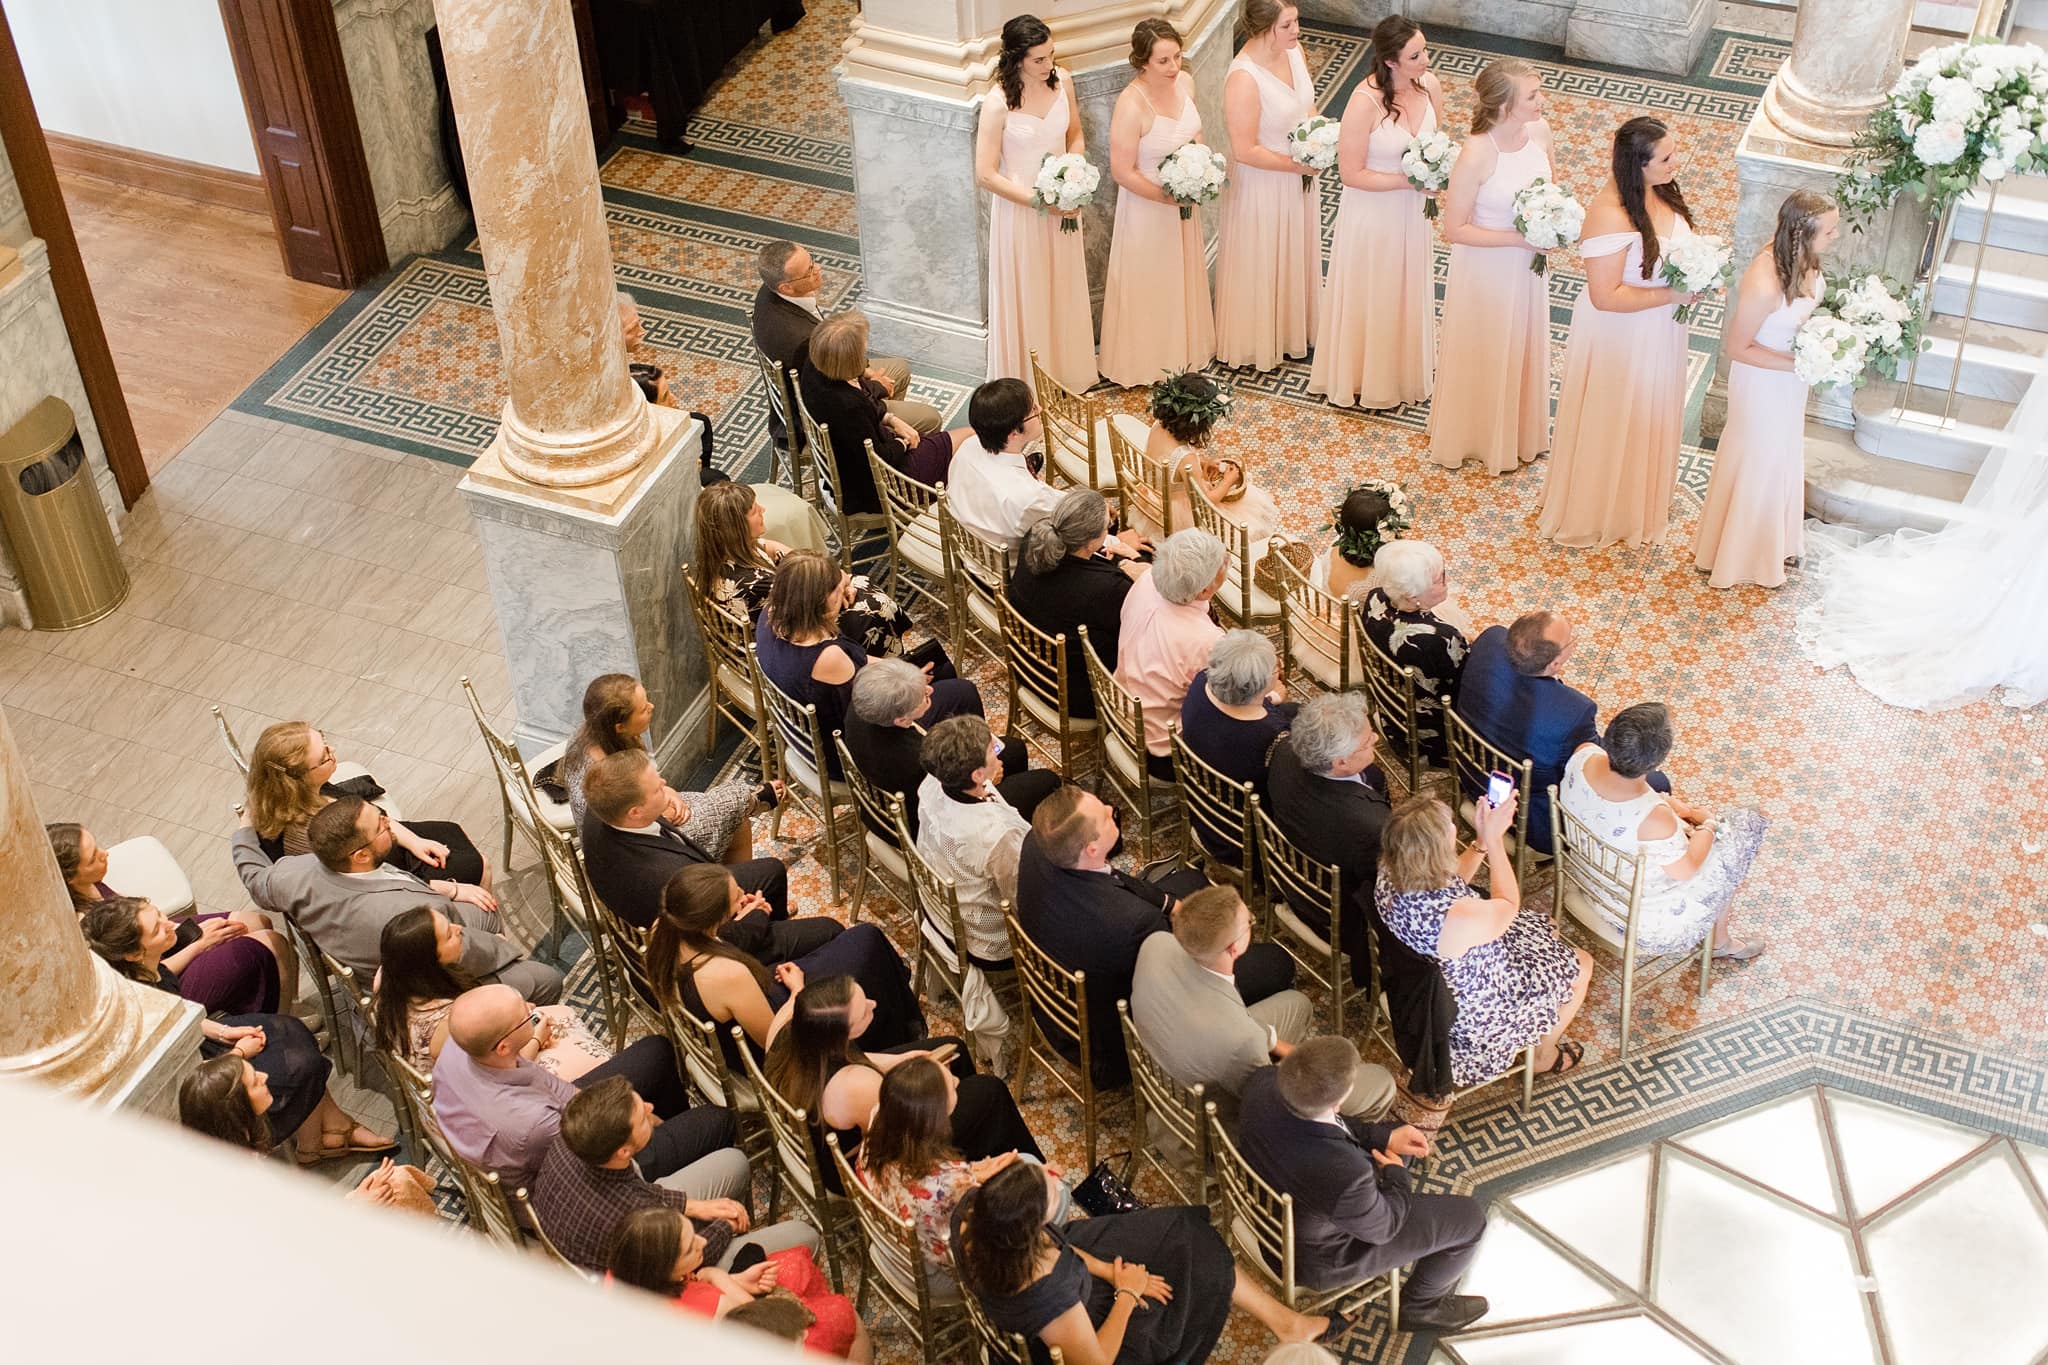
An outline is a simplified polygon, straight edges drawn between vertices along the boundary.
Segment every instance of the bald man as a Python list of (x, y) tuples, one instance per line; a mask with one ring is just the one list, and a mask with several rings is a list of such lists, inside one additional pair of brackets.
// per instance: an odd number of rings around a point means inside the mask
[(537, 1027), (531, 1003), (512, 987), (493, 984), (476, 987), (455, 999), (448, 1018), (449, 1040), (433, 1067), (435, 1116), (452, 1147), (466, 1159), (498, 1174), (508, 1188), (531, 1187), (542, 1158), (559, 1131), (562, 1112), (578, 1090), (614, 1075), (624, 1075), (661, 1121), (637, 1159), (644, 1177), (656, 1181), (734, 1143), (737, 1130), (728, 1111), (710, 1106), (690, 1107), (672, 1044), (661, 1036), (640, 1039), (573, 1083), (558, 1078), (530, 1059), (550, 1042), (551, 1026), (543, 1017)]

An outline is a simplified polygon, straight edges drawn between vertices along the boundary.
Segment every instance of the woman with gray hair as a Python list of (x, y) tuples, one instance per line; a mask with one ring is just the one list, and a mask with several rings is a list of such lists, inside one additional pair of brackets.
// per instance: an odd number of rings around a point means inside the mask
[[(1447, 575), (1442, 553), (1425, 541), (1397, 539), (1382, 544), (1373, 561), (1373, 585), (1359, 604), (1360, 624), (1368, 640), (1399, 667), (1415, 669), (1418, 675), (1418, 690), (1429, 703), (1418, 708), (1417, 738), (1429, 763), (1440, 766), (1447, 761), (1444, 725), (1434, 698), (1456, 694), (1470, 646), (1461, 631), (1434, 611), (1448, 596)], [(1398, 747), (1403, 737), (1390, 734), (1389, 740)]]
[(1269, 754), (1295, 718), (1300, 705), (1286, 701), (1286, 692), (1273, 643), (1258, 632), (1240, 629), (1225, 632), (1215, 642), (1207, 667), (1192, 680), (1180, 712), (1182, 737), (1199, 758), (1236, 782), (1252, 782), (1262, 799), (1266, 796), (1266, 776)]
[[(1767, 943), (1761, 934), (1736, 940), (1728, 926), (1729, 909), (1759, 850), (1770, 822), (1758, 810), (1736, 807), (1715, 815), (1650, 787), (1645, 777), (1665, 761), (1674, 743), (1667, 707), (1659, 703), (1641, 703), (1622, 710), (1610, 722), (1602, 742), (1581, 744), (1567, 762), (1557, 795), (1561, 808), (1589, 826), (1601, 840), (1640, 857), (1646, 863), (1637, 932), (1638, 952), (1652, 955), (1691, 951), (1712, 931), (1715, 959), (1748, 960), (1762, 954)], [(1594, 897), (1590, 904), (1618, 935), (1626, 930), (1626, 905)]]
[(1107, 668), (1118, 666), (1121, 610), (1135, 580), (1145, 567), (1133, 559), (1112, 558), (1102, 553), (1109, 534), (1108, 506), (1101, 493), (1089, 488), (1074, 488), (1027, 526), (1008, 588), (1009, 602), (1028, 622), (1049, 635), (1067, 636), (1069, 711), (1076, 720), (1095, 717), (1094, 695), (1081, 649), (1079, 628), (1086, 625), (1091, 643)]
[(1124, 602), (1121, 614), (1116, 679), (1143, 707), (1147, 748), (1155, 774), (1171, 778), (1168, 726), (1178, 718), (1190, 683), (1207, 664), (1211, 650), (1223, 632), (1210, 617), (1210, 600), (1223, 584), (1227, 569), (1224, 544), (1209, 532), (1192, 528), (1177, 532), (1159, 544), (1153, 566), (1141, 575)]

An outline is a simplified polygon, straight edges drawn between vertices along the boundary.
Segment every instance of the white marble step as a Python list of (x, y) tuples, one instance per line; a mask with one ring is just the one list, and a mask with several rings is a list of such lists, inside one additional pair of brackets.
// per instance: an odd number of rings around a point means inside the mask
[[(1927, 343), (1914, 373), (1916, 384), (1946, 390), (1953, 374), (1959, 393), (2016, 403), (2043, 368), (2048, 351), (2048, 333), (1972, 319), (1966, 329), (1963, 318), (1939, 313), (1928, 320)], [(1960, 347), (1961, 364), (1956, 364)]]
[(1958, 393), (1950, 404), (1945, 390), (1916, 387), (1908, 394), (1905, 384), (1877, 381), (1857, 393), (1855, 400), (1855, 444), (1865, 452), (1890, 460), (1952, 471), (1967, 476), (1975, 474), (1986, 452), (2002, 440), (2004, 428), (2014, 408), (2012, 403)]
[(1971, 476), (1951, 470), (1884, 458), (1861, 449), (1848, 431), (1808, 422), (1806, 445), (1805, 508), (1810, 517), (1880, 535), (1906, 527), (1929, 531), (1941, 529), (1960, 509)]
[(1967, 313), (1977, 319), (2048, 332), (2048, 256), (1997, 246), (1980, 247), (1974, 242), (1952, 241), (1947, 258), (1937, 268), (1932, 311), (1959, 316)]
[[(1998, 183), (1996, 200), (1994, 205), (1990, 186), (1981, 183), (1958, 202), (1953, 241), (1976, 243), (1983, 235), (1990, 245), (2038, 254), (2048, 254), (2048, 176), (2010, 176)], [(1988, 237), (1986, 233), (1986, 209), (1990, 211)]]

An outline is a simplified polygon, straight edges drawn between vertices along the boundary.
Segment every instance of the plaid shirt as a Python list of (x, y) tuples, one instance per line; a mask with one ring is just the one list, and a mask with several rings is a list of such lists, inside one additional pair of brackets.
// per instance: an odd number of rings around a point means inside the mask
[[(530, 1197), (541, 1227), (562, 1254), (580, 1267), (600, 1273), (606, 1269), (609, 1246), (616, 1229), (626, 1216), (642, 1208), (666, 1206), (683, 1213), (688, 1201), (684, 1194), (646, 1181), (635, 1166), (617, 1170), (594, 1166), (574, 1154), (558, 1136), (545, 1153)], [(694, 1225), (706, 1241), (704, 1264), (715, 1265), (723, 1256), (735, 1232), (723, 1219)]]

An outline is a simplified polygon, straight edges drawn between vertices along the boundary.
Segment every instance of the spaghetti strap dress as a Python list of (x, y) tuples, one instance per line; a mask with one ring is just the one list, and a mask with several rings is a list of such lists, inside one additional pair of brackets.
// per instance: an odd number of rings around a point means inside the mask
[[(1097, 378), (1093, 325), (1084, 243), (1086, 229), (1063, 233), (1058, 216), (993, 195), (989, 223), (989, 312), (988, 379), (1009, 377), (1031, 382), (1030, 354), (1034, 351), (1057, 382), (1079, 393), (1093, 386)], [(1015, 108), (1005, 113), (1000, 175), (1022, 185), (1031, 186), (1045, 157), (1065, 153), (1071, 111), (1067, 92), (1070, 75), (1055, 67), (1060, 91), (1042, 119)], [(1002, 100), (999, 86), (984, 97)]]
[[(1169, 372), (1204, 369), (1215, 356), (1214, 322), (1200, 214), (1182, 220), (1178, 207), (1122, 191), (1118, 194), (1104, 297), (1100, 373), (1123, 388), (1150, 385)], [(1202, 125), (1190, 78), (1176, 88), (1183, 106), (1172, 118), (1159, 112), (1137, 146), (1137, 172), (1156, 186), (1162, 160), (1200, 135)]]
[[(1215, 330), (1217, 358), (1227, 366), (1271, 371), (1287, 357), (1305, 357), (1314, 338), (1320, 270), (1320, 193), (1316, 176), (1304, 184), (1301, 172), (1266, 170), (1232, 161), (1223, 194), (1216, 279)], [(1285, 82), (1243, 53), (1231, 62), (1230, 72), (1248, 71), (1260, 91), (1259, 145), (1285, 157), (1288, 133), (1314, 110), (1314, 88), (1299, 48), (1289, 49), (1290, 81)]]

